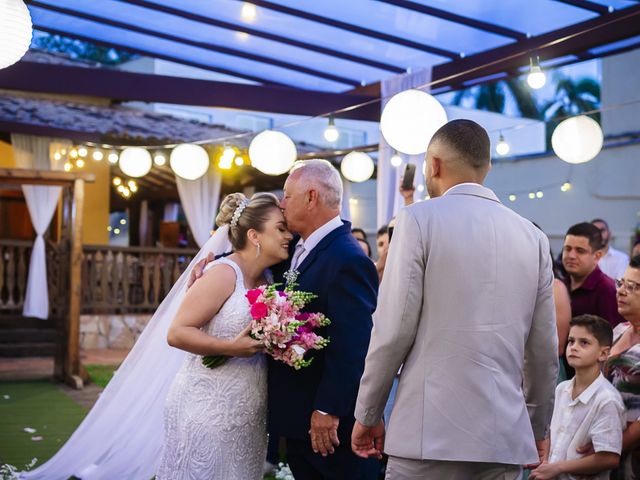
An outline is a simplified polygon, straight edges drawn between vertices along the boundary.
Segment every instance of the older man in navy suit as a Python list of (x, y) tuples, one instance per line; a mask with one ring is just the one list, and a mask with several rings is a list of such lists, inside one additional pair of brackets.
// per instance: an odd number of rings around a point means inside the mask
[(297, 371), (281, 363), (269, 360), (269, 431), (286, 438), (288, 461), (296, 480), (315, 479), (376, 479), (379, 468), (378, 462), (372, 459), (364, 460), (354, 455), (350, 448), (350, 434), (354, 421), (354, 409), (372, 327), (372, 315), (376, 306), (378, 280), (374, 264), (365, 255), (351, 234), (351, 224), (340, 219), (340, 207), (342, 199), (342, 182), (336, 169), (323, 159), (297, 162), (287, 179), (281, 204), (290, 230), (301, 237), (292, 243), (291, 260), (275, 269), (276, 279), (293, 276), (300, 290), (312, 292), (318, 296), (308, 305), (307, 310), (323, 312), (332, 322), (321, 335), (330, 337), (328, 348), (312, 353), (313, 361), (310, 367)]
[[(308, 368), (297, 370), (269, 358), (268, 405), (269, 432), (286, 440), (288, 462), (296, 480), (334, 479), (339, 480), (374, 480), (380, 471), (377, 459), (363, 459), (355, 455), (350, 448), (350, 437), (354, 422), (354, 412), (360, 379), (362, 375), (372, 327), (372, 315), (376, 308), (378, 279), (374, 264), (364, 253), (351, 233), (351, 223), (340, 219), (340, 208), (342, 201), (342, 182), (338, 171), (326, 160), (296, 161), (284, 186), (284, 197), (281, 203), (289, 229), (298, 235), (290, 246), (290, 259), (272, 268), (276, 282), (294, 281), (300, 290), (314, 293), (317, 297), (305, 307), (311, 312), (322, 312), (331, 320), (331, 324), (318, 333), (331, 340), (325, 349), (306, 354), (314, 360)], [(201, 275), (205, 265), (212, 257), (202, 262), (192, 273), (192, 282)]]

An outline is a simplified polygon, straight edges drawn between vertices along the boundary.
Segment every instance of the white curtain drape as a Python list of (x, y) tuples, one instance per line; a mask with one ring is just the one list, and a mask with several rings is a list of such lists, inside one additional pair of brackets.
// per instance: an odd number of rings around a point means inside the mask
[[(62, 187), (23, 185), (22, 188), (36, 235), (30, 260), (28, 278), (23, 311), (23, 315), (43, 319), (48, 318), (49, 304), (47, 282), (46, 251), (43, 236), (47, 229), (55, 211)], [(70, 147), (70, 142), (64, 140), (16, 134), (12, 134), (11, 139), (15, 154), (18, 168), (46, 170), (57, 169), (62, 164), (63, 160), (53, 160), (52, 151), (63, 146)]]
[[(377, 170), (377, 228), (387, 224), (404, 204), (404, 200), (399, 193), (399, 181), (406, 163), (416, 164), (415, 185), (424, 185), (424, 179), (423, 168), (424, 154), (418, 155), (411, 155), (399, 154), (403, 159), (403, 165), (399, 167), (394, 167), (389, 163), (394, 151), (386, 142), (382, 133), (380, 137)], [(431, 80), (432, 72), (431, 67), (417, 72), (400, 75), (381, 81), (381, 95), (383, 99), (381, 106), (382, 110), (390, 97), (402, 91), (428, 84)], [(417, 192), (416, 195), (424, 196), (427, 192)], [(421, 89), (428, 92), (428, 89)]]
[(202, 177), (196, 180), (186, 180), (176, 176), (176, 182), (180, 200), (190, 228), (199, 247), (202, 247), (208, 240), (214, 227), (215, 218), (218, 210), (221, 185), (221, 174), (211, 166), (208, 172)]

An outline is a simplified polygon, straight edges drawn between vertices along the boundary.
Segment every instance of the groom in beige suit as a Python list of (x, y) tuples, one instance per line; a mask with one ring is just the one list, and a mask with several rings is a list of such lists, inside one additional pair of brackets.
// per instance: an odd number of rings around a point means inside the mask
[[(383, 450), (389, 455), (387, 479), (518, 479), (523, 464), (537, 464), (551, 418), (557, 374), (557, 342), (552, 287), (553, 278), (548, 240), (533, 224), (502, 205), (493, 192), (482, 184), (490, 168), (490, 143), (485, 129), (470, 120), (452, 120), (435, 133), (427, 152), (425, 177), (431, 200), (414, 204), (400, 211), (390, 247), (355, 412), (352, 447), (359, 456), (380, 456)], [(395, 374), (403, 365), (395, 402), (386, 433), (382, 415)]]

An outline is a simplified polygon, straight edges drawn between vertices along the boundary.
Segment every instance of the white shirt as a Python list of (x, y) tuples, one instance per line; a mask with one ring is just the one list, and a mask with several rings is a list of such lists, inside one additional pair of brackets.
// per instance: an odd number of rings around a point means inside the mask
[(629, 264), (629, 256), (622, 252), (610, 246), (607, 253), (599, 260), (598, 265), (602, 272), (615, 280), (624, 276), (624, 273)]
[(339, 215), (338, 215), (317, 229), (304, 241), (301, 237), (296, 245), (296, 249), (300, 245), (304, 246), (304, 250), (297, 260), (296, 265), (292, 265), (292, 269), (297, 269), (312, 250), (314, 248), (330, 233), (343, 225), (343, 223)]
[[(576, 448), (591, 442), (595, 452), (611, 452), (620, 454), (622, 446), (622, 432), (626, 425), (624, 406), (618, 391), (600, 374), (592, 384), (573, 401), (572, 396), (575, 378), (561, 383), (556, 388), (554, 409), (551, 424), (551, 445), (549, 459), (549, 463), (580, 458), (583, 456), (576, 452)], [(609, 472), (602, 472), (597, 475), (588, 477), (597, 480), (605, 480), (609, 478)], [(560, 475), (558, 479), (566, 480), (577, 478), (572, 475)]]

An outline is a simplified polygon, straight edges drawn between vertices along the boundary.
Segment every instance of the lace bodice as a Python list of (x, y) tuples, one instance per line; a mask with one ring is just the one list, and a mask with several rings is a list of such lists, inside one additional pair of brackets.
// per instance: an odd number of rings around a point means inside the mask
[[(202, 356), (189, 354), (177, 375), (168, 396), (165, 411), (165, 447), (157, 479), (182, 479), (257, 480), (262, 478), (262, 467), (266, 452), (266, 363), (263, 353), (247, 358), (230, 358), (224, 365), (211, 369), (202, 366)], [(237, 274), (235, 290), (212, 319), (201, 329), (210, 335), (224, 339), (234, 339), (249, 323), (251, 319), (244, 281), (240, 268), (230, 259), (220, 258), (209, 265), (225, 264), (231, 266)]]

